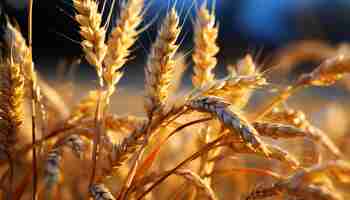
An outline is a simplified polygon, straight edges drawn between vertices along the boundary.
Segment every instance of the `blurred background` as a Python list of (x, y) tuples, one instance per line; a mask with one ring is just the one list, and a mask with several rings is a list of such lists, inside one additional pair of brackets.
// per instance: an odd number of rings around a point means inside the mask
[[(237, 59), (242, 57), (247, 53), (251, 53), (258, 63), (267, 65), (279, 49), (295, 41), (306, 40), (317, 40), (324, 41), (332, 45), (350, 41), (350, 1), (344, 0), (270, 0), (266, 1), (258, 0), (218, 0), (214, 2), (209, 0), (209, 4), (215, 4), (217, 18), (220, 28), (218, 43), (221, 49), (219, 55), (219, 65), (216, 70), (223, 73), (226, 65), (236, 63)], [(33, 44), (34, 58), (38, 68), (45, 76), (49, 77), (53, 75), (57, 65), (64, 59), (81, 58), (82, 54), (79, 43), (79, 29), (74, 19), (74, 13), (71, 0), (34, 0), (34, 7)], [(152, 24), (142, 35), (140, 39), (133, 48), (133, 57), (126, 68), (127, 73), (120, 84), (137, 83), (142, 87), (143, 79), (143, 69), (151, 43), (154, 39), (161, 20), (166, 12), (169, 4), (173, 5), (175, 0), (146, 0), (150, 8), (146, 14), (146, 19), (143, 25)], [(190, 52), (192, 47), (192, 23), (196, 10), (203, 0), (176, 0), (177, 10), (181, 14), (184, 26), (182, 33), (182, 50), (186, 53)], [(17, 20), (22, 28), (22, 32), (26, 34), (27, 21), (26, 23), (27, 11), (26, 0), (3, 0), (8, 14)], [(78, 71), (79, 79), (92, 80), (95, 75), (92, 67), (80, 67)], [(119, 0), (117, 0), (117, 5), (113, 10), (114, 24), (119, 12)], [(113, 0), (106, 0), (108, 11)], [(105, 17), (109, 14), (105, 11)], [(188, 84), (190, 79), (186, 79)], [(187, 60), (190, 61), (190, 55)]]

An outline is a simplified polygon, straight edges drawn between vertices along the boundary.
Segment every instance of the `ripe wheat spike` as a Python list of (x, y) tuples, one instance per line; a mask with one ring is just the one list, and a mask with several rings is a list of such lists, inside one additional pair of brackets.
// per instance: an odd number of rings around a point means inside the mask
[(81, 45), (85, 55), (86, 60), (93, 66), (94, 66), (98, 76), (100, 79), (100, 85), (103, 85), (103, 68), (102, 64), (108, 48), (105, 43), (105, 39), (106, 31), (102, 24), (102, 16), (100, 12), (99, 14), (98, 7), (98, 3), (94, 0), (73, 0), (73, 4), (78, 14), (75, 17), (76, 21), (80, 24), (80, 34), (83, 38)]
[(101, 184), (93, 184), (90, 188), (90, 193), (92, 194), (92, 198), (95, 200), (115, 200), (115, 199), (111, 193), (105, 185)]
[(1, 128), (0, 132), (1, 136), (1, 142), (0, 140), (2, 150), (10, 152), (16, 147), (16, 143), (19, 138), (19, 129), (23, 122), (24, 115), (23, 111), (24, 93), (24, 78), (19, 64), (14, 63), (12, 59), (1, 60), (0, 67), (0, 118)]
[(169, 95), (169, 89), (173, 76), (175, 60), (174, 59), (175, 54), (179, 46), (176, 43), (181, 30), (179, 27), (179, 18), (175, 9), (176, 8), (172, 8), (167, 15), (158, 33), (158, 37), (152, 47), (150, 55), (148, 59), (147, 65), (145, 69), (145, 82), (146, 98), (145, 107), (147, 112), (150, 117), (154, 111), (161, 108), (165, 104), (168, 99)]
[(233, 111), (229, 106), (230, 104), (217, 97), (212, 97), (208, 96), (191, 101), (189, 106), (194, 109), (201, 111), (208, 112), (212, 114), (220, 120), (224, 125), (227, 128), (234, 133), (238, 134), (244, 141), (246, 145), (254, 151), (261, 152), (266, 155), (270, 155), (270, 151), (266, 147), (260, 137), (258, 133), (254, 128), (243, 116), (238, 114), (238, 113)]
[(194, 63), (194, 73), (192, 77), (192, 82), (195, 87), (200, 87), (214, 80), (214, 74), (212, 71), (217, 64), (217, 60), (215, 56), (218, 52), (219, 48), (216, 43), (216, 40), (218, 36), (218, 27), (215, 21), (215, 12), (210, 13), (210, 12), (207, 8), (206, 0), (200, 8), (197, 13), (197, 17), (194, 26), (194, 45), (195, 43), (194, 51), (192, 56)]
[(350, 72), (350, 56), (341, 54), (325, 60), (321, 65), (314, 69), (310, 74), (306, 74), (300, 77), (299, 81), (298, 79), (298, 84), (306, 85), (323, 86), (327, 86), (335, 83), (336, 81), (341, 79), (344, 75), (345, 74)]
[(130, 54), (130, 49), (135, 42), (139, 33), (137, 29), (141, 23), (143, 15), (142, 11), (144, 6), (144, 0), (128, 0), (127, 3), (123, 0), (122, 4), (120, 16), (116, 26), (115, 26), (108, 39), (107, 43), (108, 49), (105, 57), (103, 61), (106, 69), (103, 74), (104, 79), (108, 85), (113, 88), (113, 87), (119, 79), (118, 77), (120, 77), (122, 72), (119, 71), (126, 62)]

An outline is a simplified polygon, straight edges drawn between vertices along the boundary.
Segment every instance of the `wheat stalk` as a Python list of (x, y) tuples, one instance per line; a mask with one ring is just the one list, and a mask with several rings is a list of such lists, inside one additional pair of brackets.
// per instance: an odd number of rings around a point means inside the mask
[(215, 67), (217, 63), (217, 59), (215, 57), (219, 50), (219, 48), (216, 43), (216, 40), (218, 36), (218, 27), (215, 23), (215, 12), (210, 13), (210, 12), (207, 8), (206, 2), (204, 2), (199, 10), (198, 9), (197, 18), (194, 27), (194, 45), (195, 43), (194, 51), (192, 56), (194, 63), (194, 73), (192, 77), (192, 82), (195, 87), (200, 87), (214, 80), (214, 75), (212, 71)]
[(169, 90), (170, 84), (172, 80), (174, 68), (175, 61), (174, 56), (178, 48), (176, 42), (181, 30), (179, 27), (179, 18), (175, 9), (175, 7), (169, 11), (158, 33), (158, 37), (152, 47), (150, 56), (149, 56), (147, 65), (145, 69), (145, 84), (146, 98), (145, 107), (149, 117), (154, 111), (162, 108), (165, 103), (168, 99), (169, 95)]
[(96, 125), (96, 130), (97, 134), (94, 140), (94, 145), (92, 155), (93, 161), (92, 166), (92, 173), (90, 181), (90, 186), (95, 178), (96, 165), (97, 155), (98, 157), (101, 136), (104, 128), (103, 120), (104, 108), (103, 110), (104, 103), (104, 99), (105, 93), (102, 91), (104, 86), (103, 74), (104, 70), (103, 65), (103, 61), (107, 52), (108, 48), (105, 42), (106, 32), (105, 28), (102, 24), (102, 16), (98, 9), (98, 5), (95, 0), (73, 0), (73, 4), (78, 14), (75, 17), (76, 21), (80, 24), (80, 34), (83, 38), (81, 45), (84, 52), (86, 60), (93, 66), (94, 66), (98, 76), (101, 93), (98, 100), (95, 113)]

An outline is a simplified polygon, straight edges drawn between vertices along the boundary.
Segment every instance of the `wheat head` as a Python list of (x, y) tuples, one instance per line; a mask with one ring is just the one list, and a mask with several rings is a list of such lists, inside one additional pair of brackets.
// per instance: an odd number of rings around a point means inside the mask
[(221, 121), (223, 125), (234, 133), (238, 134), (240, 138), (242, 138), (246, 145), (254, 151), (261, 152), (267, 156), (270, 155), (270, 151), (267, 148), (265, 144), (264, 144), (255, 128), (241, 115), (234, 111), (230, 108), (230, 104), (224, 101), (220, 98), (209, 96), (205, 97), (199, 98), (191, 101), (189, 106), (194, 109), (197, 110), (211, 113)]
[(168, 99), (169, 95), (169, 90), (170, 84), (172, 80), (175, 64), (174, 56), (179, 46), (176, 43), (181, 30), (179, 27), (179, 18), (174, 7), (167, 15), (159, 31), (158, 36), (155, 42), (152, 47), (150, 56), (149, 56), (147, 65), (145, 69), (145, 82), (146, 98), (145, 107), (147, 112), (149, 116), (157, 109), (162, 107)]
[(115, 199), (111, 193), (105, 185), (101, 184), (93, 184), (90, 188), (90, 193), (92, 194), (92, 198), (95, 200), (115, 200)]
[(0, 106), (0, 120), (1, 126), (0, 130), (1, 138), (1, 145), (3, 145), (5, 149), (10, 151), (15, 147), (20, 127), (23, 122), (23, 116), (24, 86), (24, 78), (19, 64), (14, 63), (13, 59), (8, 59), (4, 61), (1, 61), (0, 68)]
[(143, 14), (142, 12), (144, 5), (144, 0), (130, 0), (126, 2), (128, 3), (123, 2), (119, 20), (116, 26), (113, 30), (107, 42), (108, 49), (106, 55), (104, 59), (105, 70), (103, 75), (106, 83), (112, 86), (120, 79), (117, 77), (121, 76), (121, 72), (118, 71), (126, 62), (130, 54), (130, 49), (135, 42), (139, 33), (137, 29), (142, 21)]
[(197, 19), (194, 26), (194, 42), (195, 46), (194, 48), (194, 52), (192, 56), (194, 63), (194, 73), (192, 77), (192, 82), (195, 87), (200, 87), (214, 80), (214, 74), (212, 71), (217, 64), (217, 60), (215, 56), (218, 52), (219, 48), (216, 43), (218, 35), (218, 27), (215, 22), (215, 13), (210, 13), (205, 2), (203, 4), (200, 9), (199, 8)]
[(98, 5), (96, 1), (92, 0), (73, 0), (73, 4), (78, 14), (74, 17), (80, 26), (80, 34), (83, 38), (81, 45), (85, 54), (85, 57), (89, 64), (93, 65), (100, 79), (100, 84), (104, 85), (103, 84), (102, 76), (103, 74), (103, 68), (102, 63), (105, 56), (108, 48), (105, 43), (105, 39), (106, 31), (102, 24), (102, 17), (101, 13), (99, 13), (98, 9)]

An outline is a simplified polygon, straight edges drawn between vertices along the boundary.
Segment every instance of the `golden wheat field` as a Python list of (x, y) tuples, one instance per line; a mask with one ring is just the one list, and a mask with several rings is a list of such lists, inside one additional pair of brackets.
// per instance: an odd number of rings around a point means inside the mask
[[(24, 37), (25, 27), (21, 27), (2, 11), (0, 18), (1, 33), (0, 68), (0, 183), (1, 199), (8, 200), (30, 199), (37, 200), (87, 200), (167, 199), (256, 200), (260, 199), (281, 200), (350, 200), (350, 136), (350, 106), (349, 95), (333, 99), (325, 98), (327, 91), (341, 89), (350, 93), (350, 57), (348, 44), (331, 45), (322, 41), (302, 41), (288, 44), (277, 52), (270, 66), (261, 67), (250, 53), (226, 67), (225, 77), (215, 75), (220, 47), (217, 42), (220, 26), (213, 6), (206, 2), (196, 6), (196, 15), (193, 19), (193, 46), (190, 52), (180, 52), (182, 27), (181, 16), (175, 6), (170, 5), (149, 51), (144, 66), (144, 90), (118, 86), (125, 75), (124, 71), (133, 55), (133, 48), (141, 33), (147, 30), (147, 24), (142, 24), (149, 2), (142, 0), (112, 1), (121, 7), (116, 25), (107, 32), (109, 23), (103, 20), (102, 12), (110, 12), (94, 0), (73, 0), (72, 6), (75, 12), (73, 18), (79, 26), (80, 44), (86, 62), (94, 69), (97, 79), (89, 85), (79, 82), (48, 80), (37, 71), (32, 52), (31, 11), (28, 18), (28, 37)], [(290, 73), (297, 64), (307, 60), (320, 62), (311, 71), (299, 74), (286, 83)], [(191, 85), (180, 90), (183, 77), (191, 80)], [(191, 61), (191, 77), (182, 75)], [(59, 67), (68, 68), (80, 64), (63, 62)], [(33, 3), (29, 0), (29, 11)]]

